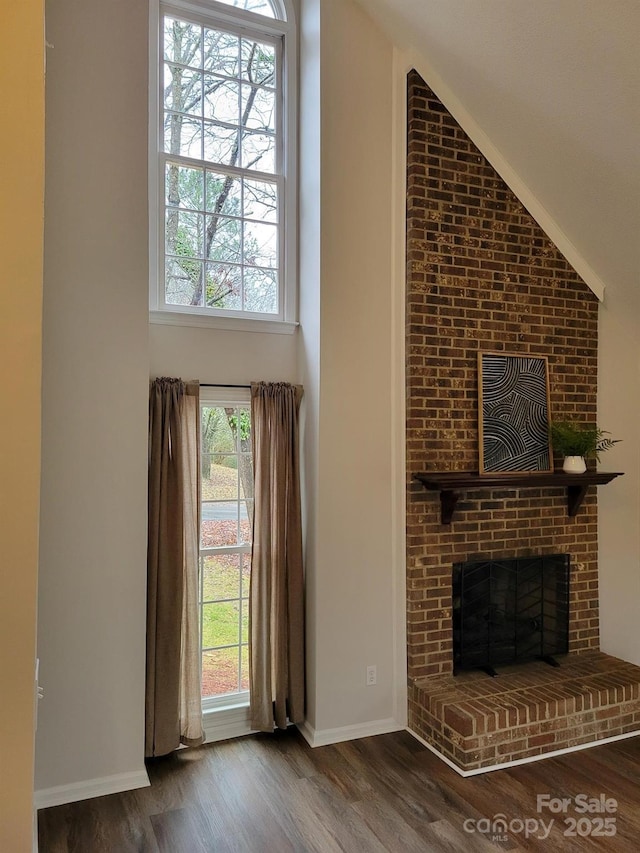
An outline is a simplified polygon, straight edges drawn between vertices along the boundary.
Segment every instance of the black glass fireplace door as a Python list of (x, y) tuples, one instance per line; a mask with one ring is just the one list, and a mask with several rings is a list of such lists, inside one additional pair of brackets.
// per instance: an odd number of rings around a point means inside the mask
[(536, 659), (545, 659), (553, 663), (553, 656), (568, 653), (569, 590), (570, 557), (567, 553), (515, 559), (459, 563), (453, 566), (453, 638), (454, 672), (465, 669), (482, 668), (492, 671), (494, 667)]

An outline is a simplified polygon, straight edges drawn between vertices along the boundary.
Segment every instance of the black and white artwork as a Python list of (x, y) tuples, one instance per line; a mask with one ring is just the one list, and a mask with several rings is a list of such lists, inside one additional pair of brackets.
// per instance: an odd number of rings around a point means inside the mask
[(549, 393), (547, 361), (545, 357), (512, 356), (499, 353), (478, 353), (479, 401), (480, 473), (551, 472), (553, 460), (549, 435)]

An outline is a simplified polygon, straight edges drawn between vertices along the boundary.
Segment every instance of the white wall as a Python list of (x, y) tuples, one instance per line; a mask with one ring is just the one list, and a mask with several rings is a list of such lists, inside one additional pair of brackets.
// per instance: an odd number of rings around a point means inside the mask
[[(313, 1), (303, 4), (303, 65), (316, 52), (320, 59), (320, 80), (306, 70), (302, 93), (320, 88), (320, 111), (303, 101), (302, 110), (302, 312), (301, 359), (307, 392), (317, 418), (312, 446), (307, 446), (308, 498), (312, 533), (307, 546), (308, 660), (313, 683), (309, 693), (309, 734), (317, 743), (352, 733), (394, 728), (394, 570), (392, 540), (392, 270), (392, 47), (359, 6), (349, 0), (323, 0), (320, 7)], [(376, 687), (365, 686), (365, 667), (376, 664), (379, 678)], [(320, 146), (311, 138), (319, 132)]]
[(42, 275), (42, 226), (44, 183), (44, 136), (43, 9), (40, 0), (29, 0), (3, 8), (0, 32), (0, 79), (2, 83), (3, 115), (11, 117), (0, 136), (0, 181), (3, 203), (0, 209), (0, 253), (2, 260), (0, 327), (0, 379), (3, 396), (3, 412), (0, 421), (0, 574), (3, 580), (0, 595), (0, 734), (3, 743), (0, 764), (0, 850), (14, 853), (32, 851), (33, 823), (34, 731), (34, 683), (36, 632), (36, 594), (40, 469), (40, 407)]
[(607, 289), (604, 304), (600, 306), (599, 350), (599, 393), (598, 397), (599, 425), (623, 442), (602, 456), (601, 467), (606, 470), (625, 472), (624, 476), (598, 489), (601, 647), (603, 651), (640, 665), (640, 334), (640, 297), (636, 289), (629, 292), (614, 281)]
[(56, 0), (47, 7), (47, 39), (50, 45), (47, 74), (43, 443), (38, 647), (45, 698), (40, 705), (36, 786), (41, 791), (70, 785), (70, 800), (88, 780), (100, 780), (108, 788), (113, 777), (128, 773), (129, 786), (143, 781), (146, 555), (146, 476), (148, 391), (147, 154), (147, 4), (119, 0)]
[(253, 381), (297, 381), (297, 349), (296, 334), (282, 334), (232, 331), (216, 329), (151, 324), (149, 329), (150, 349), (150, 373), (151, 377), (172, 376), (187, 379), (198, 379), (201, 383), (247, 384)]
[(302, 478), (303, 523), (305, 555), (306, 645), (307, 719), (309, 726), (315, 730), (317, 698), (316, 693), (317, 624), (315, 604), (317, 567), (316, 554), (318, 467), (318, 444), (317, 429), (320, 383), (320, 251), (321, 205), (320, 130), (321, 126), (320, 91), (320, 5), (318, 0), (305, 0), (300, 11), (300, 110), (299, 133), (300, 202), (299, 207), (300, 229), (300, 290), (299, 299), (301, 324), (298, 336), (299, 348), (300, 380), (305, 388), (304, 405), (304, 428)]

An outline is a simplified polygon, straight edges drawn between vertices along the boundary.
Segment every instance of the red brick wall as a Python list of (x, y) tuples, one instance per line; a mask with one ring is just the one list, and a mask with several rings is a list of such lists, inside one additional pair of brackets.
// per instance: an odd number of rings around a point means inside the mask
[(410, 479), (418, 471), (473, 471), (478, 469), (477, 352), (488, 351), (549, 356), (551, 416), (596, 422), (598, 301), (430, 89), (414, 71), (408, 79), (407, 294), (406, 315), (407, 411), (406, 445), (408, 473), (407, 540), (408, 664), (411, 678), (452, 672), (451, 607), (451, 573), (453, 562), (489, 557), (508, 557), (544, 553), (572, 554), (570, 651), (599, 648), (597, 554), (596, 488), (592, 486), (577, 517), (567, 517), (566, 495), (562, 489), (498, 489), (462, 494), (451, 526), (440, 525), (439, 497)]

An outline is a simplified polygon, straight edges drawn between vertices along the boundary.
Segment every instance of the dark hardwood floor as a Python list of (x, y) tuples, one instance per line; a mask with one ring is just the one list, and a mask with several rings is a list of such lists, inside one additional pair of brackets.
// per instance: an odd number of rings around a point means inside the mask
[[(311, 750), (295, 729), (271, 736), (259, 735), (183, 751), (148, 764), (152, 787), (48, 809), (39, 813), (40, 853), (218, 853), (229, 850), (238, 853), (332, 853), (336, 851), (412, 853), (462, 851), (528, 850), (563, 851), (640, 851), (640, 737), (514, 768), (463, 779), (405, 732), (400, 732)], [(569, 800), (565, 812), (537, 811), (537, 795)], [(583, 811), (585, 804), (577, 795), (587, 795), (586, 806), (594, 810), (602, 794), (617, 801), (616, 812)], [(491, 828), (476, 821), (492, 822), (500, 814), (508, 825)], [(544, 837), (551, 819), (553, 824), (548, 837)]]

